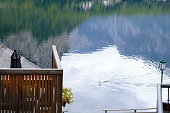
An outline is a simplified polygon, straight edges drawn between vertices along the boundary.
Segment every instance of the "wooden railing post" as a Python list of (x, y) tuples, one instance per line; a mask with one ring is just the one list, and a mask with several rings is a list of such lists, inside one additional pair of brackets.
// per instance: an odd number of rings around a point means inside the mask
[(54, 56), (54, 52), (52, 50), (52, 68), (57, 68), (57, 67)]
[(54, 46), (53, 44), (52, 49), (52, 68), (62, 69), (62, 68), (58, 54), (55, 44)]
[(57, 79), (57, 87), (58, 85), (57, 90), (57, 113), (62, 113), (62, 91), (63, 85), (62, 87), (63, 81), (63, 74), (62, 74), (58, 76)]
[[(2, 82), (1, 78), (3, 78), (1, 76), (3, 75), (0, 75), (0, 108), (2, 108), (2, 104), (1, 106), (2, 100), (2, 85), (1, 80)], [(0, 111), (1, 113), (1, 109)]]
[(57, 95), (56, 93), (57, 97), (57, 113), (62, 113), (62, 95), (63, 81), (63, 72), (60, 62), (59, 55), (58, 57), (56, 46), (53, 45), (52, 48), (52, 68), (57, 68), (62, 70), (62, 73), (58, 76), (57, 77), (57, 82), (56, 86), (57, 84), (56, 88), (57, 92), (56, 90)]

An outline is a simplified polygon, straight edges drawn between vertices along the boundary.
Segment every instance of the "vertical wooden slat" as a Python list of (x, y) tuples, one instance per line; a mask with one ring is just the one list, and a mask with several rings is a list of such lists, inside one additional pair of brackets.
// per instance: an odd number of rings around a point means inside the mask
[(56, 113), (56, 109), (57, 99), (57, 76), (53, 75), (53, 77), (54, 81), (53, 79), (54, 87), (54, 96), (53, 94), (54, 99), (53, 108), (53, 112)]
[(5, 90), (4, 98), (5, 102), (4, 100), (5, 107), (4, 105), (5, 110), (3, 111), (7, 112), (8, 107), (8, 103), (7, 90), (8, 90), (7, 87), (7, 75), (5, 75), (5, 79), (4, 83), (6, 84), (4, 84)]
[(19, 100), (18, 96), (19, 90), (18, 92), (19, 88), (18, 90), (19, 86), (18, 79), (19, 79), (18, 75), (15, 75), (15, 82), (16, 80), (15, 85), (15, 96), (16, 94), (15, 99), (15, 109), (16, 113), (19, 113), (18, 107), (20, 106), (18, 106)]
[(2, 97), (2, 107), (3, 105), (2, 109), (4, 109), (1, 111), (5, 112), (5, 100), (4, 96), (5, 92), (5, 75), (3, 75), (3, 81), (2, 88), (3, 86)]
[(34, 79), (35, 77), (35, 113), (39, 112), (36, 110), (38, 110), (37, 106), (38, 108), (37, 104), (38, 100), (37, 102), (37, 93), (38, 89), (37, 80), (37, 75), (35, 75)]
[(32, 107), (31, 105), (32, 109), (32, 113), (33, 113), (34, 105), (35, 107), (34, 98), (34, 82), (35, 78), (34, 80), (34, 75), (32, 75), (32, 81), (31, 79), (32, 83), (32, 95), (31, 93), (32, 99)]
[(6, 97), (5, 99), (6, 91), (6, 85), (5, 78), (6, 80), (6, 75), (4, 75), (4, 94), (3, 99), (4, 97), (4, 113), (6, 110)]
[(38, 84), (38, 109), (39, 111), (37, 112), (41, 113), (40, 105), (41, 99), (40, 101), (41, 89), (41, 81), (40, 83), (41, 79), (41, 75), (39, 75)]
[(9, 107), (9, 113), (11, 112), (11, 99), (10, 101), (11, 97), (11, 84), (10, 86), (11, 82), (11, 79), (9, 74), (8, 77), (8, 95)]
[(27, 107), (28, 105), (27, 100), (28, 102), (27, 97), (27, 93), (28, 79), (28, 75), (25, 75), (24, 82), (25, 80), (24, 85), (24, 111), (26, 112), (28, 110)]
[(59, 75), (57, 77), (57, 94), (58, 92), (57, 97), (57, 113), (62, 113), (62, 89), (63, 85), (62, 87), (63, 82), (62, 84), (63, 76), (63, 74)]
[(22, 87), (21, 82), (22, 84), (22, 75), (18, 75), (18, 110), (20, 113), (21, 109), (21, 101), (22, 95), (21, 97), (22, 92), (22, 88), (20, 87)]
[(44, 75), (44, 113), (46, 113), (46, 103), (47, 105), (46, 100), (46, 75)]
[(40, 113), (40, 89), (41, 85), (40, 81), (41, 79), (41, 75), (38, 75), (38, 85), (37, 90), (38, 90), (37, 94), (38, 98), (38, 113)]
[(54, 97), (55, 93), (54, 86), (54, 78), (52, 74), (51, 76), (51, 93), (52, 91), (51, 96), (51, 112), (53, 113), (54, 111)]
[(14, 99), (15, 95), (15, 87), (14, 83), (15, 85), (15, 80), (13, 75), (11, 75), (11, 88), (12, 96), (11, 94), (12, 102), (12, 113), (14, 113), (15, 107), (15, 97)]
[(24, 76), (26, 77), (25, 80), (25, 89), (24, 90), (25, 96), (24, 100), (25, 99), (24, 104), (25, 106), (24, 105), (25, 111), (26, 112), (28, 112), (28, 88), (29, 84), (28, 86), (29, 82), (28, 83), (29, 79), (29, 75)]
[(35, 102), (35, 75), (32, 75), (32, 113), (34, 112)]
[(49, 110), (48, 105), (48, 99), (47, 101), (48, 97), (48, 93), (47, 80), (47, 75), (45, 75), (45, 100), (46, 106), (45, 104), (46, 112), (47, 113), (48, 108)]
[(6, 75), (4, 75), (4, 98), (3, 96), (4, 100), (4, 113), (6, 110)]
[(15, 82), (14, 75), (11, 75), (12, 79), (11, 77), (12, 81), (11, 79), (12, 84), (11, 82), (12, 95), (12, 113), (14, 113), (15, 107), (15, 97), (14, 99), (15, 95)]
[(43, 92), (44, 96), (44, 101), (43, 108), (43, 112), (46, 113), (46, 86), (45, 88), (46, 84), (45, 86), (46, 82), (46, 75), (44, 75), (44, 94)]
[(33, 108), (34, 112), (35, 113), (35, 107), (36, 103), (34, 102), (36, 102), (35, 97), (35, 92), (36, 94), (35, 89), (35, 78), (36, 76), (34, 74), (33, 79), (33, 86), (32, 84), (33, 88), (33, 106), (34, 104)]
[(12, 100), (12, 113), (14, 113), (15, 107), (14, 105), (15, 103), (14, 104), (15, 100), (14, 101), (15, 97), (14, 99), (15, 95), (14, 90), (15, 90), (14, 85), (15, 87), (14, 82), (15, 84), (14, 77), (15, 76), (11, 75), (11, 88), (12, 96), (11, 94)]
[(8, 93), (9, 95), (8, 90), (8, 75), (5, 75), (5, 86), (6, 90), (5, 99), (6, 109), (5, 107), (6, 113), (9, 108), (9, 103), (8, 99), (9, 101), (8, 97)]
[(4, 110), (4, 75), (2, 75), (2, 94), (1, 92), (2, 97), (1, 102), (2, 100), (2, 112), (4, 112), (3, 108)]
[(27, 96), (28, 98), (27, 93), (28, 93), (27, 90), (28, 86), (27, 88), (28, 84), (28, 75), (25, 75), (25, 79), (23, 80), (25, 80), (24, 85), (24, 109), (26, 113), (28, 110), (28, 99)]
[(0, 75), (0, 113), (2, 109), (2, 75)]
[(11, 113), (12, 108), (11, 97), (11, 76), (9, 74), (8, 76), (9, 81), (8, 86), (9, 90), (8, 90), (9, 92), (8, 97), (9, 95), (8, 99), (9, 97), (9, 113)]
[(42, 75), (42, 92), (41, 97), (42, 95), (41, 99), (42, 103), (41, 101), (41, 108), (43, 112), (43, 107), (45, 102), (44, 101), (44, 75)]
[(5, 75), (4, 78), (4, 90), (5, 88), (4, 93), (4, 110), (6, 113), (8, 108), (6, 107), (8, 107), (7, 104), (8, 104), (7, 97), (7, 75)]
[(27, 88), (28, 94), (28, 113), (30, 113), (31, 109), (31, 105), (29, 104), (31, 104), (30, 100), (31, 96), (31, 90), (30, 92), (31, 88), (31, 77), (32, 76), (28, 75), (29, 78), (28, 83), (28, 90)]
[[(47, 93), (48, 97), (47, 95), (48, 99), (47, 103), (48, 101), (48, 113), (50, 113), (51, 109), (51, 106), (50, 99), (51, 101), (50, 96), (50, 75), (48, 75), (48, 89), (47, 87), (48, 91), (48, 95)], [(52, 92), (51, 91), (51, 93), (52, 93)]]
[(37, 75), (37, 101), (38, 99), (37, 104), (37, 113), (41, 112), (39, 111), (40, 109), (39, 103), (40, 103), (39, 97), (40, 93), (39, 95), (40, 90), (40, 86), (39, 79), (40, 81), (39, 77), (40, 79), (40, 75)]
[(32, 97), (31, 99), (32, 95), (32, 93), (31, 92), (32, 88), (31, 79), (32, 75), (29, 75), (29, 87), (28, 85), (29, 89), (28, 92), (29, 90), (29, 102), (28, 106), (29, 104), (29, 109), (28, 113), (31, 113), (31, 107), (32, 105), (31, 104), (32, 100), (31, 102)]
[(13, 83), (14, 87), (14, 91), (13, 89), (14, 93), (13, 91), (14, 94), (12, 94), (16, 96), (13, 97), (14, 99), (13, 98), (14, 102), (13, 100), (14, 107), (14, 112), (18, 112), (16, 110), (17, 105), (16, 107), (17, 95), (17, 90), (16, 92), (17, 88), (17, 85), (16, 87), (17, 83), (16, 84), (17, 80), (15, 75), (14, 74), (13, 77), (14, 85)]
[(25, 98), (25, 91), (24, 93), (25, 85), (25, 80), (24, 79), (25, 75), (23, 75), (22, 78), (22, 84), (21, 82), (22, 90), (22, 97), (21, 95), (22, 99), (22, 105), (21, 103), (22, 109), (22, 113), (24, 113), (24, 109), (25, 103), (24, 105), (25, 101), (24, 103), (25, 99), (24, 96)]
[(53, 109), (54, 111), (53, 107), (54, 99), (54, 80), (52, 74), (50, 77), (51, 81), (50, 88), (51, 89), (50, 92), (51, 92), (50, 95), (51, 99), (50, 97), (51, 110), (51, 113), (54, 113)]
[(6, 93), (7, 99), (7, 104), (8, 102), (7, 109), (8, 111), (9, 109), (9, 104), (10, 106), (9, 99), (9, 75), (6, 75), (6, 82), (7, 80), (6, 85), (7, 93), (6, 91), (7, 95)]
[(9, 102), (10, 106), (9, 104), (10, 113), (12, 112), (12, 86), (11, 88), (12, 84), (12, 77), (13, 76), (9, 75)]

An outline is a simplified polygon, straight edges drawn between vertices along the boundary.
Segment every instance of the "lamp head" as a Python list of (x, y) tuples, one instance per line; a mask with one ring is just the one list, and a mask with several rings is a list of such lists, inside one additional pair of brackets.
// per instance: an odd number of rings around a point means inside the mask
[(165, 70), (166, 66), (166, 61), (162, 60), (160, 62), (160, 70)]

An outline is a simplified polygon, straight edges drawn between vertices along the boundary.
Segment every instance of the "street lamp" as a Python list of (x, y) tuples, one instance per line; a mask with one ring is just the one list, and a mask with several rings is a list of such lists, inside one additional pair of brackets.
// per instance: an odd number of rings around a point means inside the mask
[(163, 81), (163, 71), (165, 70), (166, 66), (166, 61), (162, 60), (161, 59), (160, 64), (161, 76), (161, 84)]

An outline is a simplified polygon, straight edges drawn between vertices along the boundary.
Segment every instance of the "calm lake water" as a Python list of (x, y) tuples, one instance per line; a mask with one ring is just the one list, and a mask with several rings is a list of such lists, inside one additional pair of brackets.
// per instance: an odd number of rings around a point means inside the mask
[(156, 96), (157, 84), (160, 83), (160, 72), (158, 66), (158, 62), (163, 59), (167, 61), (167, 68), (164, 75), (164, 83), (170, 83), (170, 76), (169, 71), (170, 63), (170, 54), (169, 50), (170, 46), (170, 2), (138, 2), (117, 0), (101, 1), (63, 1), (58, 0), (54, 1), (40, 0), (29, 1), (25, 0), (21, 1), (17, 0), (0, 0), (0, 43), (3, 43), (10, 48), (18, 50), (22, 55), (34, 63), (41, 67), (51, 67), (51, 46), (56, 44), (64, 71), (64, 87), (70, 87), (74, 95), (74, 103), (67, 105), (62, 109), (70, 111), (68, 113), (103, 113), (103, 109), (141, 108), (156, 107)]

